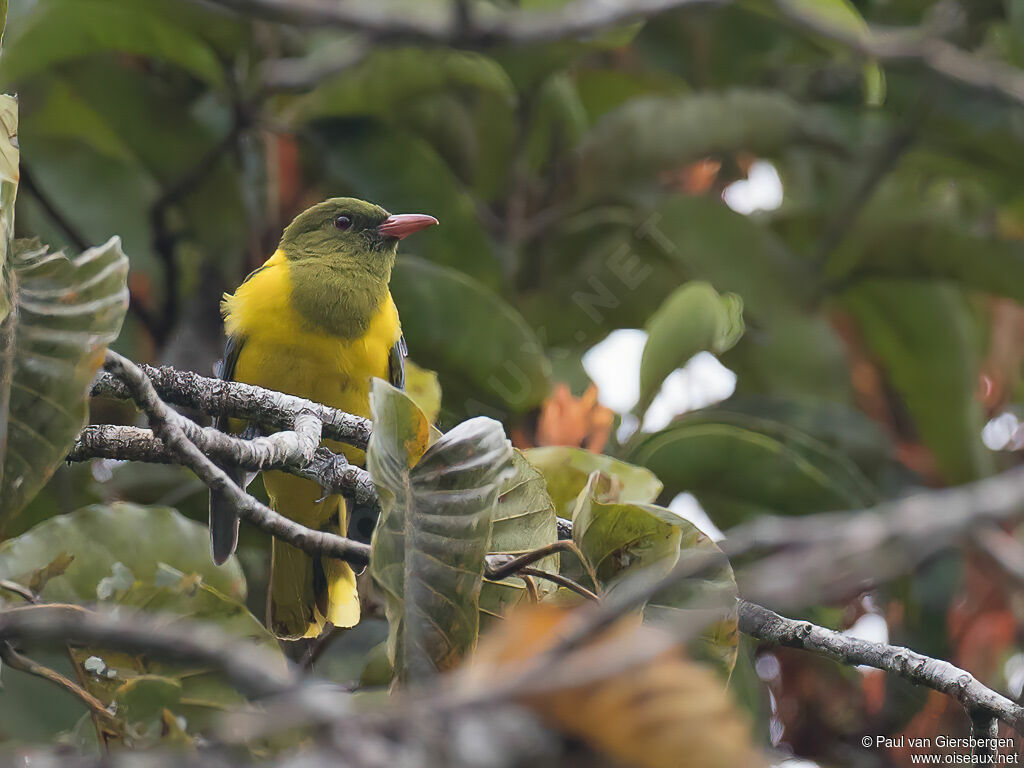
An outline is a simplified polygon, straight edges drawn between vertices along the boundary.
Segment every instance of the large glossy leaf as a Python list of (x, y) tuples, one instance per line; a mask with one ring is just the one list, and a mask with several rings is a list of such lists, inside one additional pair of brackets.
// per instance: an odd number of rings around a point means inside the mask
[(688, 492), (694, 494), (716, 523), (723, 528), (739, 522), (754, 513), (799, 514), (860, 507), (875, 501), (873, 488), (855, 465), (835, 450), (787, 425), (742, 414), (714, 412), (685, 417), (656, 433), (640, 436), (628, 447), (627, 458), (648, 467), (663, 480), (669, 493)]
[(758, 155), (772, 155), (789, 145), (803, 143), (837, 143), (835, 130), (822, 114), (807, 109), (779, 92), (736, 89), (731, 91), (668, 96), (652, 96), (635, 99), (608, 113), (598, 122), (582, 143), (578, 182), (582, 195), (607, 194), (635, 184), (653, 185), (665, 169), (678, 168), (709, 155), (745, 150)]
[(523, 318), (499, 297), (466, 275), (416, 258), (399, 258), (392, 277), (391, 289), (402, 316), (403, 327), (411, 353), (417, 360), (438, 372), (445, 395), (444, 408), (457, 416), (470, 415), (478, 409), (469, 402), (470, 397), (512, 412), (521, 412), (540, 404), (551, 387), (550, 368), (539, 341)]
[[(520, 451), (514, 450), (512, 464), (515, 471), (503, 482), (494, 511), (488, 552), (494, 554), (518, 554), (550, 544), (557, 540), (556, 514), (554, 505), (548, 493), (544, 476), (526, 459)], [(487, 618), (501, 616), (521, 601), (525, 594), (525, 585), (520, 578), (510, 577), (498, 582), (485, 580), (480, 595), (480, 609), (482, 616), (482, 629)], [(559, 573), (559, 555), (553, 554), (537, 562), (535, 567), (548, 572)], [(539, 579), (536, 585), (541, 594), (554, 592), (554, 584)]]
[(905, 402), (921, 440), (930, 449), (943, 476), (950, 483), (966, 482), (986, 475), (993, 470), (992, 455), (981, 442), (981, 431), (984, 421), (982, 406), (974, 395), (980, 363), (979, 342), (974, 333), (969, 309), (962, 292), (953, 286), (906, 281), (875, 280), (862, 283), (842, 295), (841, 303), (855, 318), (868, 350), (880, 362), (887, 381)]
[(1003, 240), (969, 231), (967, 223), (938, 219), (933, 215), (898, 217), (891, 216), (866, 219), (828, 262), (829, 277), (837, 282), (876, 277), (951, 280), (961, 285), (1024, 302), (1024, 247), (1019, 240)]
[(499, 423), (484, 417), (473, 418), (452, 429), (428, 448), (429, 425), (421, 412), (405, 394), (376, 378), (370, 391), (374, 430), (367, 452), (367, 466), (381, 495), (383, 512), (373, 536), (370, 572), (383, 593), (389, 624), (389, 655), (399, 680), (416, 681), (449, 668), (475, 647), (479, 626), (479, 598), (494, 506), (510, 468), (512, 449)]
[(647, 503), (656, 500), (663, 487), (658, 477), (644, 467), (627, 463), (606, 455), (593, 453), (579, 448), (563, 446), (553, 446), (527, 449), (524, 453), (525, 458), (544, 475), (550, 496), (560, 517), (571, 519), (577, 498), (586, 485), (593, 472), (598, 471), (612, 478), (617, 488), (617, 497), (621, 502), (636, 503)]
[[(285, 662), (273, 637), (243, 605), (247, 585), (238, 562), (233, 558), (220, 569), (208, 557), (208, 533), (205, 527), (167, 508), (120, 504), (93, 506), (46, 521), (0, 546), (0, 577), (40, 590), (45, 601), (94, 605), (98, 610), (139, 611), (163, 615), (169, 623), (183, 618), (211, 622), (245, 642), (255, 642), (277, 655), (283, 668)], [(167, 707), (180, 734), (204, 732), (216, 712), (239, 704), (244, 700), (232, 687), (208, 669), (160, 661), (101, 648), (77, 648), (71, 653), (77, 679), (107, 706), (117, 701), (116, 717), (102, 718), (97, 724), (108, 739), (139, 746), (172, 737), (161, 711)], [(9, 593), (0, 593), (0, 603), (15, 598)]]
[(819, 286), (815, 274), (771, 230), (756, 221), (729, 210), (722, 202), (703, 197), (673, 198), (658, 208), (649, 222), (667, 251), (666, 256), (684, 265), (692, 279), (707, 280), (718, 292), (731, 291), (741, 296), (747, 331), (743, 338), (723, 357), (723, 362), (739, 374), (737, 389), (753, 393), (786, 395), (805, 394), (844, 402), (850, 397), (849, 370), (845, 347), (823, 312), (812, 309)]
[[(244, 600), (246, 595), (245, 579), (237, 560), (232, 558), (222, 567), (214, 566), (209, 556), (208, 530), (167, 507), (144, 507), (126, 503), (115, 503), (109, 506), (93, 505), (69, 514), (57, 516), (0, 545), (0, 577), (26, 584), (34, 572), (66, 554), (74, 558), (65, 571), (47, 580), (41, 594), (47, 602), (86, 603), (97, 599), (96, 586), (111, 573), (113, 563), (119, 562), (132, 573), (135, 581), (154, 583), (162, 563), (185, 574), (196, 574), (211, 587), (231, 599)], [(0, 592), (0, 600), (10, 597)]]
[(112, 52), (134, 54), (172, 63), (213, 85), (222, 84), (224, 75), (214, 44), (238, 44), (243, 28), (222, 14), (185, 7), (162, 0), (148, 0), (144, 4), (128, 0), (39, 0), (32, 13), (9, 31), (0, 68), (3, 86), (22, 82), (31, 75), (59, 64), (91, 55)]
[(0, 487), (0, 528), (32, 498), (63, 458), (76, 434), (86, 422), (88, 386), (102, 359), (105, 346), (117, 337), (128, 303), (126, 281), (128, 264), (117, 237), (70, 260), (62, 253), (51, 253), (37, 242), (19, 242), (12, 255), (13, 299), (15, 310), (0, 358), (10, 358), (11, 378), (2, 397), (9, 397), (3, 477)]
[(573, 539), (595, 572), (602, 591), (612, 591), (630, 577), (644, 571), (645, 577), (654, 578), (667, 574), (678, 562), (682, 552), (705, 551), (716, 556), (713, 565), (698, 578), (687, 579), (657, 594), (645, 608), (645, 618), (668, 621), (679, 618), (675, 612), (689, 609), (720, 610), (723, 616), (714, 620), (697, 645), (702, 655), (721, 665), (727, 678), (735, 663), (738, 635), (735, 601), (737, 593), (735, 578), (727, 560), (714, 544), (688, 521), (662, 506), (621, 501), (614, 479), (598, 471), (592, 474), (577, 500), (573, 514)]
[(743, 334), (742, 299), (734, 293), (720, 296), (710, 284), (703, 282), (691, 282), (675, 290), (649, 319), (647, 325), (648, 336), (643, 352), (640, 371), (640, 398), (635, 412), (643, 414), (659, 391), (665, 378), (699, 352), (704, 351), (720, 354), (733, 346)]

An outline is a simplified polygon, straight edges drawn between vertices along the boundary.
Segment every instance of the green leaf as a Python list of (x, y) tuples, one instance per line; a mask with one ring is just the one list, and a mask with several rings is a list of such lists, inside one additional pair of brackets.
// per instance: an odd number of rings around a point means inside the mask
[(86, 422), (88, 389), (94, 374), (102, 362), (105, 346), (117, 337), (128, 303), (127, 276), (128, 262), (116, 236), (102, 246), (93, 248), (70, 260), (62, 253), (51, 253), (37, 242), (20, 242), (14, 249), (12, 263), (15, 288), (13, 296), (15, 311), (7, 320), (6, 331), (0, 338), (0, 359), (10, 359), (10, 380), (3, 383), (0, 400), (9, 398), (7, 414), (0, 413), (0, 439), (6, 438), (0, 498), (0, 530), (45, 484)]
[(653, 502), (660, 494), (663, 486), (659, 478), (644, 467), (627, 463), (603, 454), (595, 454), (576, 447), (552, 446), (527, 449), (523, 452), (526, 459), (544, 475), (549, 493), (559, 517), (571, 519), (577, 498), (586, 485), (593, 472), (598, 471), (613, 478), (617, 488), (617, 498), (624, 503), (642, 503)]
[(52, 568), (54, 563), (72, 558), (63, 571), (48, 578), (42, 586), (42, 598), (49, 602), (87, 603), (97, 601), (97, 586), (111, 575), (116, 563), (130, 572), (134, 581), (155, 583), (163, 564), (185, 574), (197, 574), (208, 585), (232, 599), (244, 600), (246, 595), (245, 579), (237, 559), (231, 558), (223, 567), (214, 566), (209, 556), (208, 530), (167, 507), (145, 507), (124, 503), (108, 505), (93, 505), (43, 522), (21, 535), (0, 544), (0, 578), (14, 580), (28, 587), (41, 569)]
[(644, 347), (640, 371), (640, 397), (635, 412), (642, 415), (658, 393), (665, 378), (699, 352), (704, 351), (720, 354), (733, 346), (743, 333), (742, 299), (734, 293), (720, 296), (710, 284), (703, 282), (692, 282), (679, 287), (662, 304), (647, 322), (648, 338)]
[(420, 680), (451, 667), (476, 646), (479, 624), (479, 598), (494, 508), (500, 488), (510, 470), (512, 450), (500, 424), (483, 416), (461, 423), (428, 448), (429, 426), (423, 414), (405, 394), (376, 378), (370, 391), (374, 430), (367, 451), (367, 466), (380, 493), (383, 511), (372, 540), (370, 572), (384, 596), (389, 625), (389, 655), (400, 681)]
[(715, 544), (690, 523), (670, 510), (655, 505), (623, 502), (612, 477), (595, 470), (578, 497), (573, 514), (573, 539), (596, 573), (601, 591), (610, 592), (630, 577), (642, 571), (651, 579), (667, 574), (678, 562), (682, 551), (706, 550), (716, 555), (716, 562), (705, 577), (688, 579), (655, 595), (644, 611), (645, 619), (671, 621), (677, 612), (692, 609), (720, 609), (723, 615), (721, 619), (713, 623), (697, 644), (702, 656), (720, 664), (727, 679), (735, 663), (738, 640), (736, 604), (737, 588), (731, 566)]
[(874, 280), (861, 283), (841, 296), (841, 305), (853, 315), (868, 349), (881, 363), (886, 380), (905, 402), (921, 440), (930, 449), (944, 478), (952, 485), (977, 479), (993, 472), (993, 457), (980, 440), (985, 415), (975, 392), (980, 363), (979, 340), (975, 335), (970, 311), (962, 292), (954, 286), (907, 281)]
[(653, 237), (664, 244), (665, 256), (685, 267), (690, 278), (708, 281), (718, 292), (731, 291), (742, 297), (744, 320), (751, 330), (721, 360), (738, 374), (737, 389), (742, 391), (790, 396), (805, 394), (845, 402), (851, 397), (847, 351), (824, 311), (807, 309), (815, 306), (820, 285), (813, 273), (771, 230), (750, 217), (736, 214), (719, 201), (703, 197), (674, 198), (661, 205), (647, 222)]
[(856, 466), (837, 451), (787, 425), (742, 414), (713, 412), (684, 417), (660, 432), (640, 436), (628, 446), (627, 458), (647, 467), (665, 482), (668, 493), (692, 492), (719, 527), (729, 527), (755, 513), (798, 514), (862, 507), (876, 501), (874, 489)]
[(976, 234), (964, 226), (927, 214), (914, 216), (865, 218), (830, 259), (827, 266), (829, 279), (837, 283), (873, 277), (888, 277), (951, 280), (961, 285), (1024, 302), (1024, 245), (1017, 241)]
[[(146, 747), (167, 739), (178, 740), (180, 727), (164, 733), (162, 711), (165, 707), (192, 734), (208, 734), (214, 726), (220, 713), (244, 705), (245, 698), (219, 675), (204, 667), (166, 662), (98, 647), (74, 648), (72, 657), (87, 690), (107, 705), (126, 698), (135, 707), (126, 712), (117, 711), (117, 721), (104, 726), (112, 731), (110, 736), (130, 747)], [(165, 566), (161, 571), (161, 585), (138, 581), (100, 604), (99, 610), (115, 610), (122, 615), (140, 611), (165, 617), (169, 624), (183, 620), (214, 624), (223, 631), (238, 638), (238, 643), (255, 643), (275, 656), (282, 672), (287, 664), (274, 637), (241, 603), (226, 596), (193, 576), (184, 575)], [(150, 713), (159, 706), (160, 712)]]
[(403, 327), (411, 353), (416, 359), (439, 373), (445, 394), (445, 408), (464, 414), (458, 407), (460, 399), (476, 397), (488, 404), (519, 413), (539, 405), (551, 388), (550, 367), (538, 339), (519, 313), (496, 295), (466, 275), (416, 258), (399, 258), (392, 277), (391, 290), (402, 317)]
[[(28, 586), (39, 585), (40, 574), (49, 576), (40, 586), (43, 601), (97, 605), (97, 609), (131, 613), (139, 610), (167, 617), (168, 622), (191, 619), (214, 623), (243, 642), (254, 641), (276, 654), (283, 669), (285, 661), (274, 638), (244, 606), (247, 584), (235, 557), (218, 569), (210, 560), (207, 528), (167, 508), (116, 503), (109, 506), (93, 506), (51, 519), (0, 545), (0, 578), (13, 580)], [(72, 657), (85, 688), (107, 705), (118, 701), (117, 719), (102, 723), (112, 738), (130, 745), (147, 745), (164, 738), (161, 712), (165, 707), (176, 717), (183, 718), (189, 733), (206, 731), (215, 712), (241, 704), (244, 698), (212, 671), (99, 648), (75, 648)], [(0, 604), (11, 596), (0, 592)]]
[(631, 186), (656, 184), (661, 173), (711, 155), (747, 151), (763, 156), (774, 155), (790, 144), (811, 143), (835, 145), (839, 143), (835, 130), (821, 114), (806, 108), (779, 92), (735, 89), (730, 91), (667, 96), (647, 96), (630, 101), (604, 116), (583, 140), (578, 168), (578, 189), (586, 196), (622, 190)]
[(222, 85), (224, 78), (223, 70), (214, 47), (201, 34), (215, 28), (222, 39), (228, 35), (222, 30), (227, 23), (223, 15), (182, 8), (175, 3), (126, 0), (40, 0), (33, 11), (8, 36), (2, 59), (2, 85), (20, 84), (33, 74), (82, 57), (113, 51), (161, 60), (178, 66), (212, 85)]
[[(518, 450), (514, 450), (512, 460), (514, 472), (503, 482), (494, 511), (490, 538), (487, 549), (490, 554), (519, 554), (554, 543), (558, 538), (554, 503), (548, 494), (544, 476)], [(480, 609), (482, 621), (490, 617), (501, 617), (522, 600), (526, 593), (524, 582), (517, 577), (510, 577), (498, 582), (484, 581), (480, 596)], [(559, 555), (555, 553), (539, 560), (534, 567), (552, 573), (559, 573)], [(548, 594), (555, 591), (555, 584), (537, 579), (538, 592)]]

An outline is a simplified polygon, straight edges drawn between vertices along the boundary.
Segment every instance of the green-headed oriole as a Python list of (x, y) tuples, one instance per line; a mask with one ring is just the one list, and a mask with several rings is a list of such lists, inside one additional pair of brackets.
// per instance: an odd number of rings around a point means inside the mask
[[(246, 278), (233, 295), (225, 295), (222, 305), (227, 341), (219, 376), (299, 396), (358, 415), (369, 416), (369, 385), (372, 377), (384, 378), (400, 388), (404, 382), (405, 344), (389, 285), (399, 240), (437, 222), (433, 217), (415, 214), (391, 215), (381, 207), (353, 198), (333, 198), (318, 204), (297, 216), (284, 232), (275, 254)], [(360, 618), (354, 573), (347, 563), (309, 555), (275, 539), (272, 551), (272, 567), (267, 623), (278, 636), (291, 639), (318, 636), (327, 622), (340, 627), (354, 626)], [(279, 471), (268, 471), (263, 479), (274, 510), (310, 528), (346, 533), (348, 515), (344, 498), (335, 495), (324, 499), (317, 483)], [(237, 546), (238, 519), (225, 500), (211, 493), (209, 520), (214, 561), (222, 563)], [(326, 440), (325, 444), (357, 465), (364, 462), (363, 451)], [(239, 432), (243, 425), (220, 418), (218, 428)]]

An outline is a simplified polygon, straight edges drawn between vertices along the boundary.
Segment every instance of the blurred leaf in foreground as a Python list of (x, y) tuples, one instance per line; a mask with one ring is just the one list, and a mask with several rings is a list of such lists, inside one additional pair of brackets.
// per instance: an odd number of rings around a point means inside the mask
[[(659, 629), (625, 618), (560, 660), (556, 667), (534, 676), (517, 698), (558, 729), (578, 739), (597, 752), (615, 759), (617, 764), (639, 768), (675, 768), (682, 764), (712, 768), (740, 768), (765, 765), (752, 743), (749, 726), (734, 705), (720, 679), (703, 666), (684, 657), (674, 639)], [(518, 610), (483, 638), (471, 665), (462, 673), (461, 684), (467, 687), (489, 687), (512, 676), (521, 677), (524, 667), (554, 646), (575, 625), (573, 611), (548, 606)]]
[(367, 467), (380, 492), (383, 511), (372, 541), (370, 572), (384, 594), (389, 625), (389, 656), (400, 681), (416, 681), (451, 667), (477, 644), (479, 599), (493, 513), (499, 490), (509, 471), (512, 449), (499, 422), (481, 416), (464, 422), (441, 437), (428, 448), (430, 433), (426, 417), (407, 395), (376, 378), (370, 390), (374, 429), (367, 452)]
[[(279, 655), (278, 643), (243, 604), (247, 584), (235, 557), (219, 569), (209, 560), (207, 528), (168, 508), (115, 504), (108, 506), (92, 506), (44, 522), (0, 546), (0, 577), (40, 590), (43, 601), (95, 605), (100, 610), (161, 614), (170, 624), (183, 618), (210, 622), (245, 641), (254, 641)], [(106, 740), (141, 746), (171, 737), (204, 731), (217, 711), (243, 703), (244, 699), (234, 688), (209, 669), (167, 663), (138, 654), (128, 654), (95, 647), (74, 649), (71, 654), (77, 677), (88, 691), (106, 705), (118, 702), (113, 716), (96, 722)], [(176, 727), (170, 729), (165, 719), (165, 709)]]

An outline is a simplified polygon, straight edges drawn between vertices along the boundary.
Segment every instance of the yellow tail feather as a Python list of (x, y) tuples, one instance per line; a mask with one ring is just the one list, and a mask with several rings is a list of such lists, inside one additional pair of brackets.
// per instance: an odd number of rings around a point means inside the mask
[[(333, 559), (310, 555), (290, 545), (274, 539), (271, 566), (272, 571), (268, 602), (268, 626), (282, 640), (318, 637), (328, 622), (339, 627), (350, 627), (359, 623), (360, 611), (355, 575), (348, 563)], [(309, 527), (335, 532), (344, 531), (347, 516), (344, 499), (336, 496), (318, 500), (319, 490), (315, 483), (277, 472), (270, 472), (263, 477), (274, 509)]]

